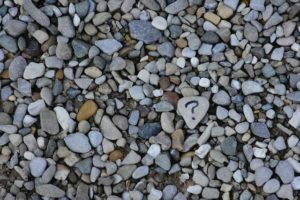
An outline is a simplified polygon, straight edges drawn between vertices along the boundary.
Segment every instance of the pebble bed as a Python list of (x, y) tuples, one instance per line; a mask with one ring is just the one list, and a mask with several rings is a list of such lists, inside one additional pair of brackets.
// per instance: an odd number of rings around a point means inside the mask
[(300, 42), (300, 0), (43, 0), (0, 0), (0, 199), (9, 200), (69, 199), (84, 200), (188, 200), (211, 199), (236, 200), (275, 200), (279, 199), (298, 200), (300, 195)]

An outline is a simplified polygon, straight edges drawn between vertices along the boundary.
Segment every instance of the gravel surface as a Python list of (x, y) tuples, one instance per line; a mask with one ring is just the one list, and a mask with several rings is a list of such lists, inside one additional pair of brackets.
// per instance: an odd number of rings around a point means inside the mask
[(9, 200), (38, 199), (117, 200), (197, 200), (203, 199), (244, 200), (282, 199), (297, 200), (300, 195), (300, 98), (300, 0), (71, 0), (0, 0), (0, 199)]

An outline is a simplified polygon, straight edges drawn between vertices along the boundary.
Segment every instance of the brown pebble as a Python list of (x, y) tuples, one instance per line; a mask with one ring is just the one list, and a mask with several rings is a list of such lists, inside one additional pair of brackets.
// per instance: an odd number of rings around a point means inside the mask
[(8, 70), (4, 70), (0, 75), (0, 77), (4, 79), (8, 79), (9, 78), (9, 74)]
[(79, 111), (76, 118), (78, 122), (83, 120), (87, 120), (88, 119), (96, 113), (98, 107), (96, 103), (92, 100), (89, 100), (87, 101), (83, 104), (79, 110)]
[(173, 104), (173, 105), (177, 105), (177, 103), (179, 99), (178, 93), (177, 95), (175, 92), (165, 92), (161, 99), (162, 100), (168, 101), (169, 102)]
[(180, 38), (176, 40), (176, 45), (181, 48), (183, 48), (187, 46), (187, 41), (185, 39), (181, 38)]
[(162, 89), (165, 90), (170, 86), (170, 79), (167, 77), (161, 77), (159, 81), (159, 84)]
[(61, 80), (62, 80), (64, 76), (63, 69), (62, 71), (61, 69), (57, 71), (56, 74), (56, 79)]
[(172, 140), (172, 148), (178, 150), (178, 151), (182, 151), (183, 150), (184, 138), (184, 133), (182, 129), (177, 129), (179, 130), (174, 130), (176, 131), (171, 134)]
[(115, 161), (119, 159), (123, 159), (124, 155), (124, 153), (120, 150), (115, 150), (109, 154), (109, 160), (114, 162)]

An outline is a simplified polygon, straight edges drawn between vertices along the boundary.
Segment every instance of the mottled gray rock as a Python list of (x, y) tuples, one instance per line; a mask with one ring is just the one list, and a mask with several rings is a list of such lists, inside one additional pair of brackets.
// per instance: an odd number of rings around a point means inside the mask
[(81, 40), (75, 39), (74, 38), (71, 43), (73, 50), (74, 53), (77, 58), (81, 58), (85, 57), (88, 53), (90, 46), (89, 44)]
[(39, 185), (35, 186), (35, 189), (38, 194), (45, 197), (55, 198), (59, 198), (65, 196), (65, 192), (56, 186), (51, 184), (46, 184), (42, 185)]
[(42, 176), (42, 175), (46, 168), (47, 164), (46, 160), (44, 158), (38, 157), (36, 157), (31, 160), (29, 165), (31, 174), (35, 177), (39, 177)]
[(175, 14), (187, 8), (188, 6), (188, 1), (186, 0), (176, 0), (176, 1), (168, 5), (165, 9), (166, 12), (170, 14)]
[(263, 191), (266, 193), (270, 193), (268, 194), (274, 193), (278, 191), (280, 187), (280, 182), (276, 179), (274, 178), (265, 183), (264, 187), (263, 185)]
[(274, 172), (270, 169), (266, 167), (260, 167), (255, 170), (255, 181), (256, 185), (260, 187), (261, 186), (268, 181), (271, 177), (273, 173)]
[(264, 91), (264, 89), (258, 82), (250, 80), (248, 80), (242, 83), (242, 90), (245, 96), (246, 95), (252, 94), (256, 93), (259, 93)]
[(45, 70), (45, 67), (43, 63), (38, 63), (30, 62), (26, 67), (23, 74), (24, 79), (31, 80), (29, 79), (34, 79), (40, 77), (44, 74)]
[(100, 125), (100, 130), (103, 134), (104, 137), (110, 140), (116, 140), (121, 138), (122, 137), (122, 133), (119, 130), (113, 123), (110, 118), (106, 115), (105, 114), (102, 118)]
[(133, 20), (129, 22), (129, 28), (131, 37), (136, 38), (134, 39), (140, 40), (146, 43), (147, 44), (152, 43), (158, 40), (162, 35), (160, 31), (152, 26), (151, 22), (139, 20)]
[(287, 183), (291, 183), (294, 178), (294, 170), (290, 163), (287, 161), (279, 161), (279, 162), (276, 167), (275, 169), (275, 173), (279, 176), (282, 182), (286, 184)]
[(100, 50), (109, 55), (111, 55), (115, 52), (122, 48), (123, 45), (118, 41), (114, 39), (106, 39), (102, 40), (99, 40), (95, 41), (95, 45), (99, 48), (100, 48)]
[(35, 6), (31, 0), (24, 0), (23, 4), (24, 6), (25, 11), (38, 23), (42, 26), (46, 27), (50, 26), (50, 21), (47, 15), (45, 14), (39, 9)]
[(141, 128), (140, 127), (138, 133), (140, 137), (144, 139), (148, 139), (152, 136), (156, 136), (161, 131), (161, 127), (160, 123), (148, 123), (144, 124)]
[(4, 27), (3, 27), (6, 32), (10, 35), (14, 37), (16, 37), (20, 35), (26, 31), (27, 24), (24, 22), (17, 20), (9, 20), (9, 21), (5, 23)]
[(214, 95), (212, 99), (213, 102), (218, 105), (224, 105), (222, 106), (228, 105), (232, 102), (231, 101), (230, 97), (226, 91), (222, 90), (221, 90), (215, 94)]
[(74, 134), (69, 134), (68, 136), (64, 138), (65, 143), (70, 150), (77, 153), (86, 153), (90, 151), (91, 149), (91, 145), (89, 144), (88, 137), (85, 135), (81, 133), (72, 133)]
[(16, 41), (13, 37), (12, 37), (8, 35), (4, 34), (0, 36), (0, 46), (1, 46), (8, 51), (13, 52), (11, 53), (16, 53), (18, 49), (18, 47)]
[(16, 81), (17, 79), (22, 77), (25, 69), (27, 65), (27, 63), (25, 59), (21, 56), (16, 56), (18, 57), (15, 57), (9, 66), (9, 76), (11, 80)]
[(59, 17), (58, 20), (58, 26), (57, 28), (60, 33), (64, 36), (70, 38), (74, 37), (75, 35), (75, 29), (72, 22), (71, 18), (68, 16), (62, 16), (64, 17)]
[(45, 109), (40, 112), (40, 121), (42, 130), (51, 135), (55, 135), (58, 134), (59, 131), (59, 127), (55, 112), (52, 111), (48, 109)]
[(234, 138), (236, 137), (227, 137), (221, 144), (221, 149), (224, 154), (229, 155), (236, 155), (237, 143), (236, 139)]
[(268, 128), (265, 123), (257, 122), (255, 122), (251, 124), (251, 130), (253, 134), (262, 138), (268, 138), (270, 137), (270, 133)]
[(160, 54), (162, 56), (166, 56), (170, 58), (172, 58), (174, 55), (175, 51), (174, 47), (171, 42), (165, 42), (163, 43), (159, 45), (158, 44), (157, 50)]

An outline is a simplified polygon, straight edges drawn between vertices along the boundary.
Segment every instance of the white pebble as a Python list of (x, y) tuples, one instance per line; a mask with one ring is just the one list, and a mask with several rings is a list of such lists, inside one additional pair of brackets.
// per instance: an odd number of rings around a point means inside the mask
[(151, 157), (155, 158), (161, 153), (161, 149), (159, 144), (152, 144), (149, 148), (147, 152)]
[(164, 19), (164, 18), (160, 16), (156, 16), (155, 18), (154, 16), (152, 23), (153, 27), (154, 27), (160, 30), (166, 30), (168, 25), (166, 19)]
[(199, 86), (206, 88), (210, 86), (210, 80), (207, 78), (201, 78), (199, 82)]

